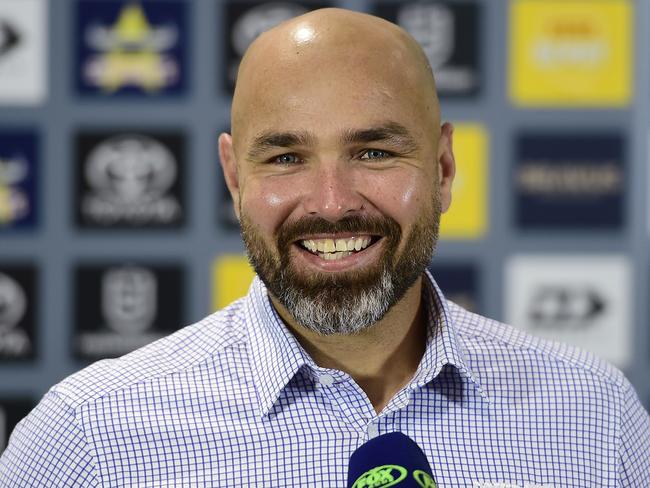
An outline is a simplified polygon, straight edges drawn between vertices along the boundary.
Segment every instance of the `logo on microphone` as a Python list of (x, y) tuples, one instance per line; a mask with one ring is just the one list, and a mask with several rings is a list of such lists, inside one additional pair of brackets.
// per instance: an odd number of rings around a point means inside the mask
[(393, 486), (402, 481), (407, 477), (408, 472), (406, 468), (396, 465), (383, 465), (374, 468), (362, 474), (355, 482), (351, 488), (387, 488)]
[[(382, 465), (367, 471), (358, 478), (352, 486), (352, 488), (387, 488), (396, 485), (406, 479), (408, 475), (408, 471), (405, 467), (397, 465)], [(417, 484), (423, 488), (437, 488), (436, 482), (429, 474), (424, 471), (418, 469), (413, 471), (412, 475)]]

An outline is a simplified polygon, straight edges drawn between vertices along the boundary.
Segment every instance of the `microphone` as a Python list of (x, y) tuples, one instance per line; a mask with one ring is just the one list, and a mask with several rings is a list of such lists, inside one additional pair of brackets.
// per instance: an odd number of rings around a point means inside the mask
[(363, 444), (353, 452), (349, 460), (347, 488), (384, 488), (396, 486), (402, 488), (437, 488), (430, 466), (425, 454), (417, 444), (407, 436), (399, 432), (393, 432), (376, 437)]

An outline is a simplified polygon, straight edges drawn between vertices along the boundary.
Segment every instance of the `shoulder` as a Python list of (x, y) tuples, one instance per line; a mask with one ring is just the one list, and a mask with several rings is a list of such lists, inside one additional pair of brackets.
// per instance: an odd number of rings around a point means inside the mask
[(55, 394), (71, 408), (76, 409), (85, 404), (111, 394), (150, 382), (158, 381), (166, 377), (203, 367), (208, 363), (224, 361), (227, 365), (229, 356), (242, 357), (247, 346), (247, 335), (245, 311), (245, 299), (241, 299), (222, 310), (206, 317), (200, 321), (126, 355), (116, 359), (101, 360), (70, 376), (52, 388), (51, 392)]
[(546, 384), (562, 384), (569, 388), (589, 384), (592, 391), (607, 391), (616, 395), (622, 395), (629, 387), (629, 383), (621, 371), (606, 361), (583, 349), (558, 342), (539, 338), (513, 326), (469, 312), (453, 302), (448, 302), (448, 308), (458, 336), (478, 374), (485, 377), (486, 373), (480, 370), (498, 371), (501, 376), (533, 379), (537, 385)]

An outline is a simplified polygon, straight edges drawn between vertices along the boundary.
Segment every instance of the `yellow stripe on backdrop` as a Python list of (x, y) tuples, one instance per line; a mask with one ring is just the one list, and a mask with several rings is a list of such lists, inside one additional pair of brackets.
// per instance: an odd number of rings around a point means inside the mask
[(223, 308), (239, 298), (243, 297), (247, 292), (255, 274), (246, 257), (242, 255), (220, 255), (213, 261), (212, 270), (212, 309), (217, 310)]
[(453, 146), (456, 163), (456, 174), (452, 187), (452, 200), (450, 209), (442, 216), (440, 234), (442, 239), (479, 239), (484, 235), (488, 226), (489, 207), (488, 200), (488, 162), (489, 146), (487, 133), (482, 125), (466, 123), (455, 124), (453, 139)]

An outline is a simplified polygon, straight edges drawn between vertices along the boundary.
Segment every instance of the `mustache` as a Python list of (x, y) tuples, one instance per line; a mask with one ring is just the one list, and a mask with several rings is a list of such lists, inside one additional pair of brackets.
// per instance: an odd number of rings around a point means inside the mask
[(351, 233), (377, 235), (386, 237), (395, 242), (399, 241), (401, 237), (401, 229), (398, 223), (390, 217), (384, 216), (379, 217), (361, 216), (346, 216), (334, 222), (325, 219), (321, 217), (309, 217), (305, 216), (294, 222), (283, 225), (279, 230), (277, 234), (277, 241), (282, 249), (304, 236), (316, 234), (326, 234)]

